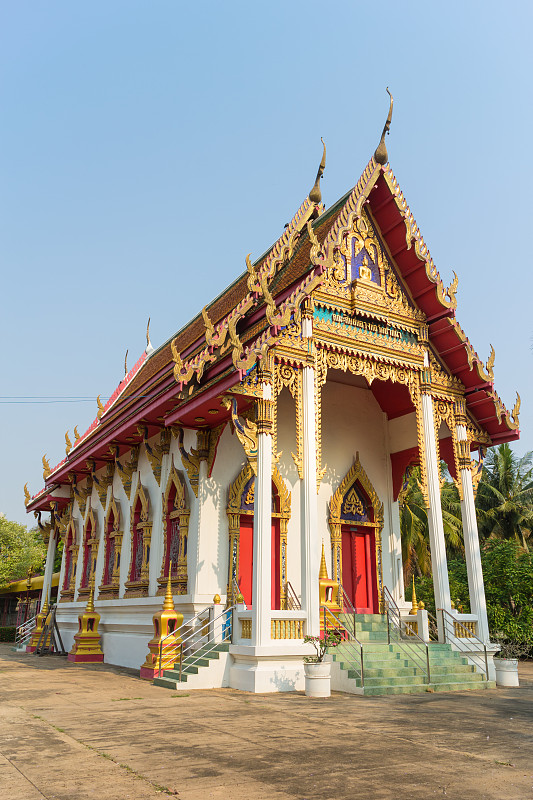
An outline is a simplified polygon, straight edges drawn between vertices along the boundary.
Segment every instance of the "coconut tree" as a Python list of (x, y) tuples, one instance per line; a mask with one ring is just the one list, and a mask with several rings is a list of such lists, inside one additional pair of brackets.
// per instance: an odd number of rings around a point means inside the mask
[(485, 461), (477, 495), (476, 505), (479, 531), (481, 539), (497, 538), (516, 541), (527, 551), (532, 540), (533, 524), (533, 452), (530, 451), (520, 458), (513, 453), (509, 445), (506, 443), (490, 450)]
[[(412, 467), (406, 475), (399, 498), (400, 508), (400, 524), (402, 543), (402, 553), (404, 569), (404, 579), (407, 584), (413, 574), (424, 575), (431, 575), (431, 563), (429, 533), (427, 510), (421, 486), (419, 467)], [(444, 533), (449, 556), (458, 555), (464, 552), (460, 503), (458, 492), (454, 483), (450, 480), (445, 463), (441, 462), (441, 473), (445, 476), (441, 488), (441, 502)]]

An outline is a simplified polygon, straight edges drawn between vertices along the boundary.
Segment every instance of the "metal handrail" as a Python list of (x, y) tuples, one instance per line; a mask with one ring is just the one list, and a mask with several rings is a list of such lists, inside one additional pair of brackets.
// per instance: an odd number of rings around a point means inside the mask
[(288, 580), (285, 584), (285, 591), (287, 610), (301, 610), (301, 604), (291, 583)]
[(353, 617), (353, 630), (354, 636), (356, 629), (356, 617), (357, 613), (355, 608), (348, 594), (344, 588), (341, 582), (339, 580), (339, 592), (340, 598), (344, 604), (348, 606)]
[[(474, 652), (467, 645), (465, 639), (456, 636), (455, 631), (455, 625), (461, 626), (462, 630), (468, 633), (468, 637), (464, 637), (469, 640), (475, 639), (482, 647), (484, 652), (484, 665), (485, 679), (489, 681), (489, 672), (487, 648), (485, 643), (474, 634), (459, 620), (445, 609), (440, 608), (436, 610), (442, 613), (444, 640), (453, 645), (461, 652), (467, 653), (469, 658), (476, 664), (476, 659), (481, 659), (481, 656)], [(428, 616), (432, 618), (438, 626), (438, 621), (428, 611)], [(447, 639), (447, 632), (450, 637)]]
[(37, 614), (35, 616), (25, 621), (22, 625), (18, 626), (16, 630), (15, 641), (15, 645), (19, 646), (26, 643), (30, 639), (36, 624)]
[[(392, 624), (399, 634), (399, 637), (396, 643), (407, 656), (423, 671), (427, 678), (427, 684), (431, 682), (429, 650), (428, 644), (402, 620), (400, 611), (395, 601), (387, 587), (384, 587), (384, 597), (387, 620), (387, 634), (388, 644), (391, 644), (390, 635), (390, 625)], [(426, 658), (425, 659), (426, 667), (424, 668), (423, 663), (424, 659), (416, 649), (417, 645), (422, 645), (425, 649)]]
[[(207, 619), (202, 627), (194, 630), (180, 641), (180, 680), (182, 667), (184, 646), (192, 644), (197, 636), (200, 639), (210, 634), (205, 632), (205, 625), (211, 631), (211, 637), (204, 644), (204, 648), (213, 639), (213, 646), (207, 651), (204, 650), (202, 655), (190, 663), (193, 664), (207, 652), (211, 652), (214, 647), (220, 642), (214, 642), (214, 635), (215, 625), (220, 619), (222, 627), (222, 643), (231, 640), (232, 632), (232, 612), (236, 606), (231, 606), (224, 609), (218, 616), (213, 619)], [(179, 636), (180, 632), (184, 628), (189, 626), (190, 622), (182, 625), (176, 630), (169, 633), (159, 641), (159, 665), (158, 672), (161, 673), (164, 642), (172, 636)], [(166, 649), (170, 649), (173, 645), (169, 644)]]
[[(340, 634), (343, 640), (343, 644), (355, 651), (354, 643), (358, 645), (359, 649), (359, 666), (348, 657), (347, 662), (359, 673), (361, 682), (361, 687), (364, 687), (364, 664), (363, 645), (351, 631), (346, 627), (332, 610), (325, 606), (321, 606), (321, 610), (323, 611), (324, 635), (328, 629), (331, 630), (331, 623), (328, 627), (327, 613), (333, 618), (334, 622), (333, 628)], [(347, 634), (348, 639), (344, 638)]]

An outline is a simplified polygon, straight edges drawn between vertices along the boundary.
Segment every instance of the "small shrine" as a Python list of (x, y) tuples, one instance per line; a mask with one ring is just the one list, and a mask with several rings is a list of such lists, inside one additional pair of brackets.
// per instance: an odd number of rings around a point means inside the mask
[(91, 584), (89, 597), (85, 611), (78, 616), (79, 626), (79, 630), (74, 636), (74, 645), (68, 655), (68, 660), (75, 663), (104, 662), (104, 654), (101, 648), (101, 637), (98, 631), (100, 616), (95, 610), (94, 605), (94, 584)]
[(148, 644), (149, 652), (144, 663), (140, 669), (140, 677), (149, 680), (162, 675), (164, 670), (172, 669), (179, 656), (181, 640), (178, 631), (183, 622), (183, 615), (175, 610), (172, 593), (172, 565), (170, 565), (167, 588), (162, 609), (153, 615), (154, 636)]

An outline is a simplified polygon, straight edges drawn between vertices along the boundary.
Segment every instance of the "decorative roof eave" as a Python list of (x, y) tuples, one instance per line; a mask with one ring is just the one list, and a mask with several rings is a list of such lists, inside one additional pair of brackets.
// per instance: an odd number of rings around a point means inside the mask
[[(418, 226), (395, 177), (388, 164), (378, 170), (377, 175), (368, 174), (365, 193), (368, 198), (370, 209), (380, 228), (388, 247), (413, 298), (427, 317), (430, 341), (451, 373), (463, 382), (466, 390), (467, 406), (470, 407), (469, 392), (484, 391), (492, 406), (492, 415), (481, 423), (485, 429), (495, 429), (490, 434), (493, 440), (507, 441), (518, 438), (518, 402), (512, 412), (508, 411), (494, 390), (494, 365), (495, 355), (493, 347), (486, 363), (477, 354), (455, 317), (457, 305), (456, 295), (458, 280), (456, 273), (450, 286), (446, 288), (439, 274)], [(370, 174), (371, 161), (366, 169)], [(363, 208), (359, 200), (359, 214)]]

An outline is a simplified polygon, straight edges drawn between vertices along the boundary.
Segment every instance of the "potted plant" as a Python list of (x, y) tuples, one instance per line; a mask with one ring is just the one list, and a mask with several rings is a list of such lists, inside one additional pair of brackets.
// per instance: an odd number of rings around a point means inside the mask
[(526, 642), (511, 640), (504, 637), (494, 636), (495, 643), (500, 649), (498, 656), (493, 658), (496, 675), (496, 682), (498, 686), (511, 687), (519, 687), (518, 668), (518, 659), (528, 654), (531, 644)]
[(306, 696), (317, 698), (329, 697), (331, 693), (330, 678), (331, 680), (331, 661), (323, 661), (328, 648), (335, 647), (341, 643), (342, 637), (337, 631), (325, 631), (323, 637), (315, 636), (305, 636), (304, 643), (312, 644), (316, 651), (316, 655), (304, 657), (305, 691)]

